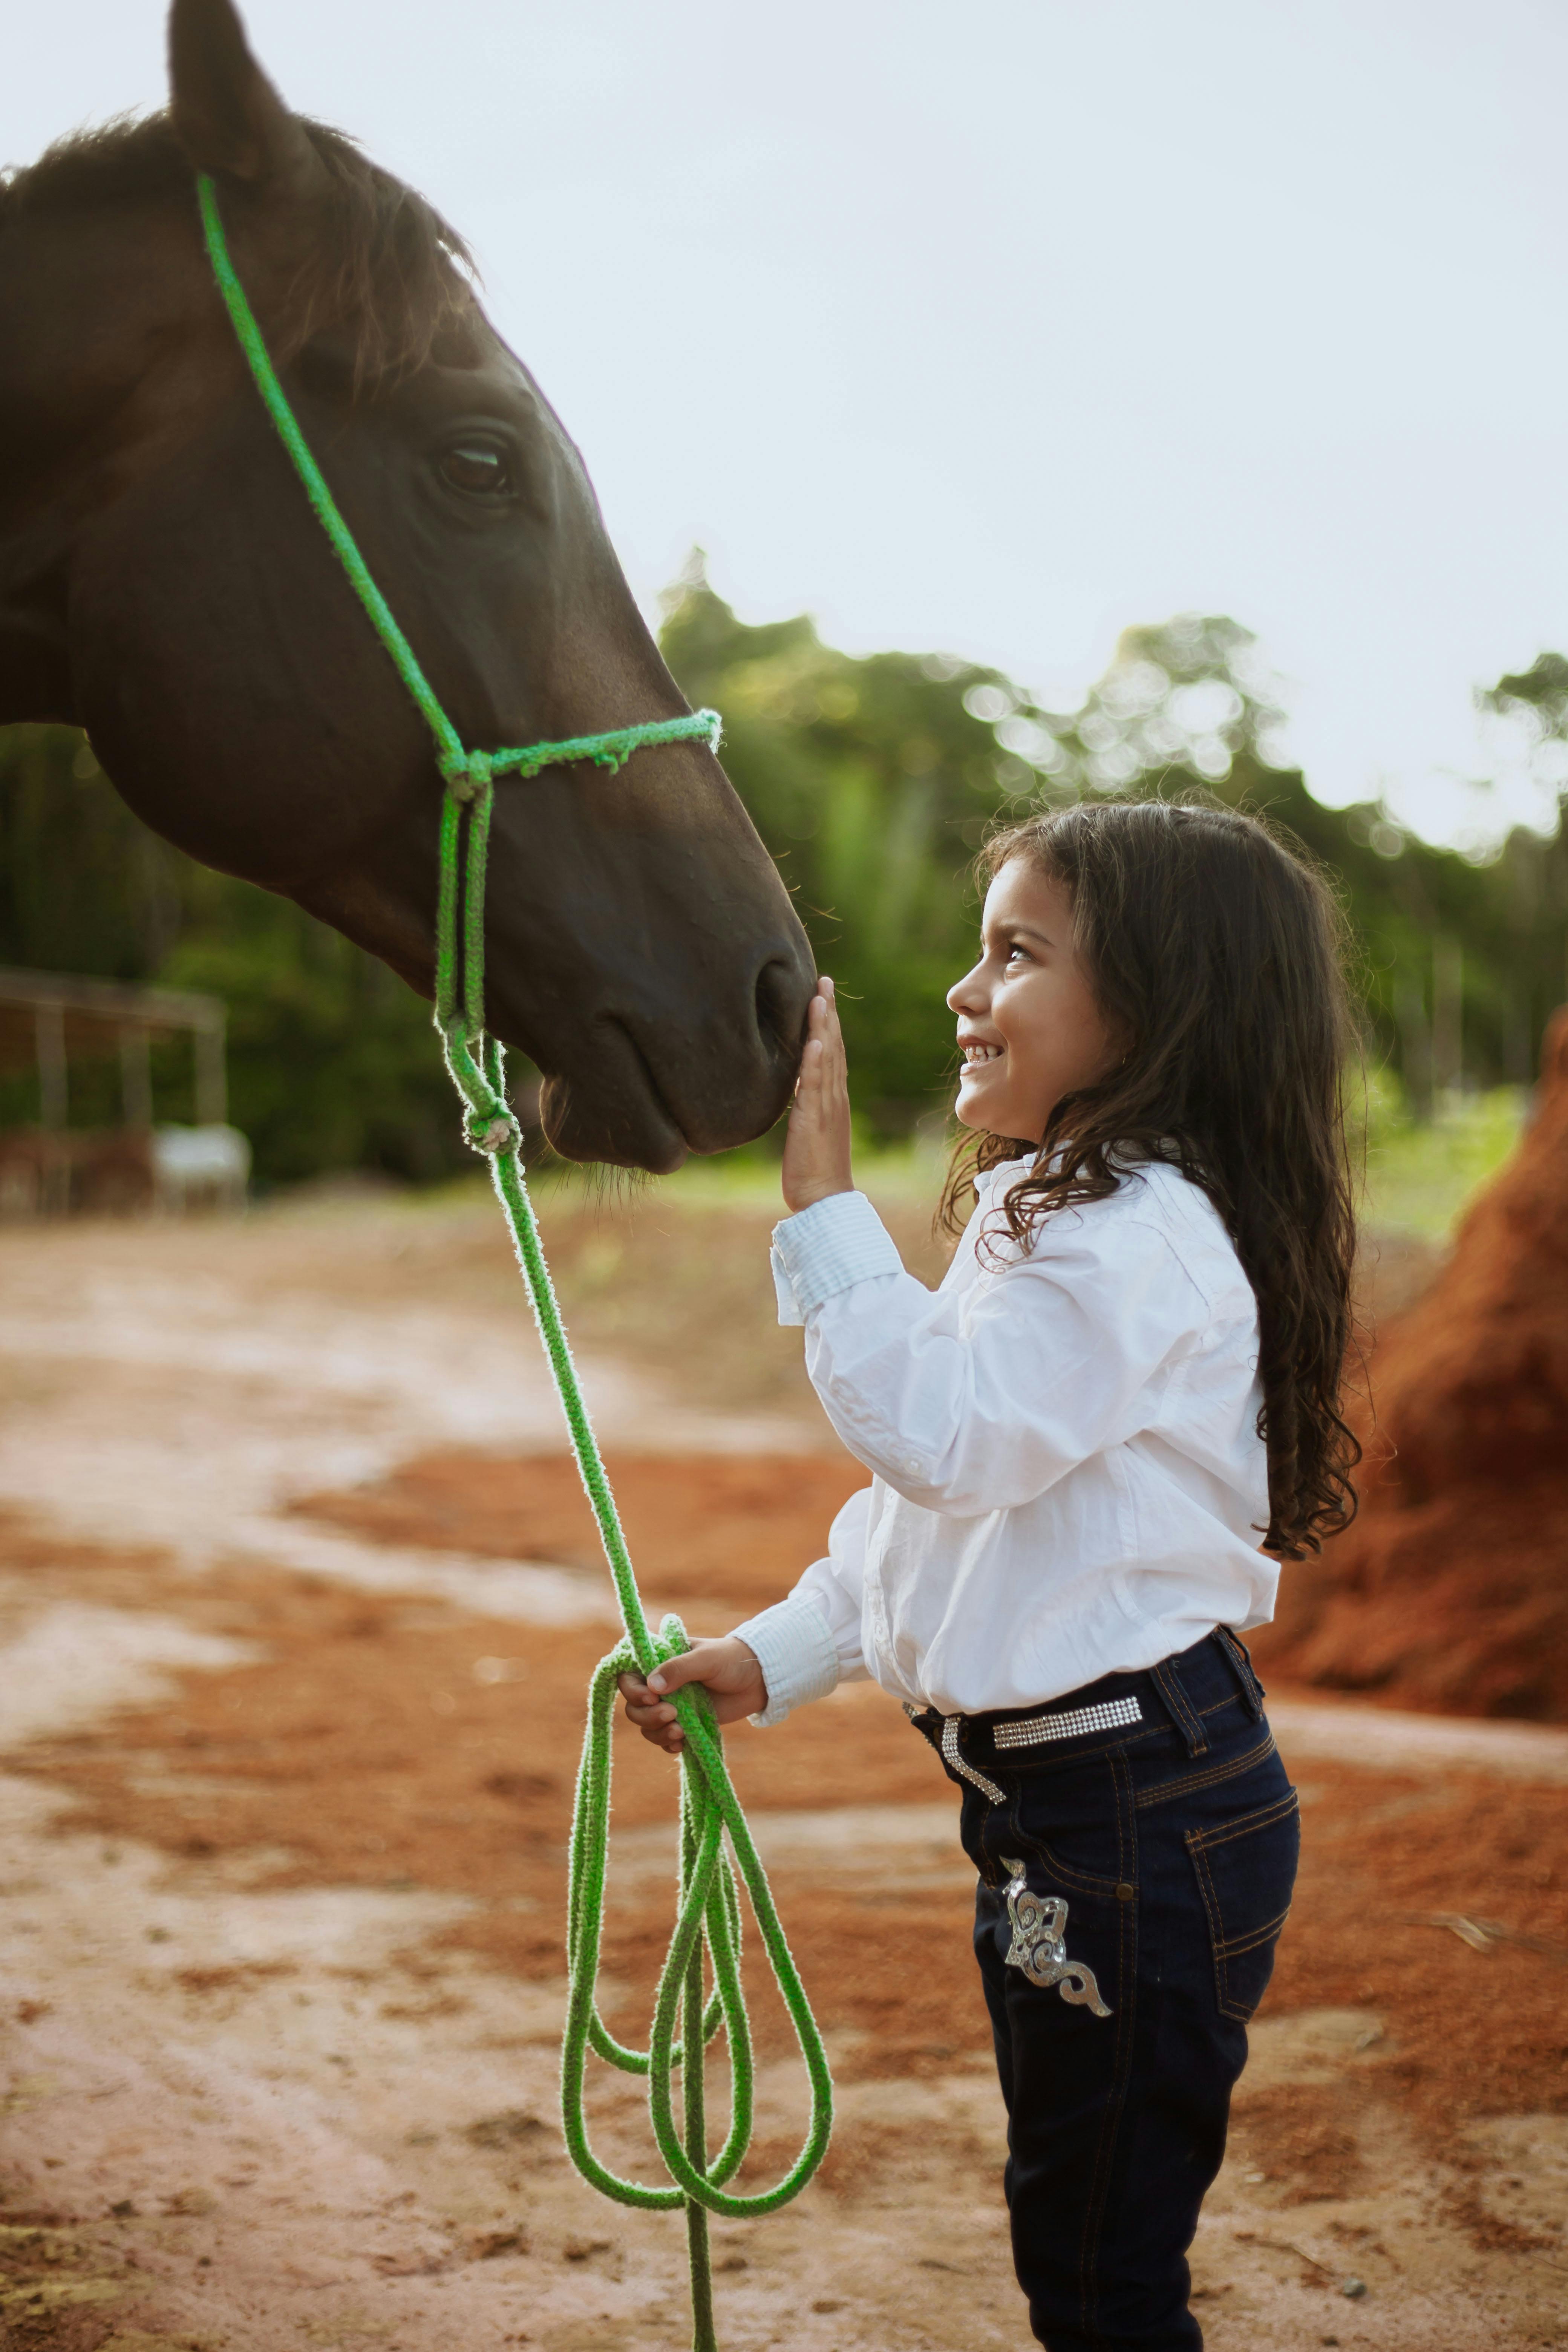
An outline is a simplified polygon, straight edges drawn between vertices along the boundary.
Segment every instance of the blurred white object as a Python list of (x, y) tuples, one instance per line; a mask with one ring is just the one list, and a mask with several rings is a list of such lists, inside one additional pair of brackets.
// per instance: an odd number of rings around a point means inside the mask
[(159, 1207), (173, 1213), (181, 1213), (194, 1206), (236, 1209), (245, 1206), (252, 1158), (249, 1141), (238, 1129), (226, 1124), (190, 1127), (168, 1125), (153, 1129), (152, 1150), (156, 1197)]

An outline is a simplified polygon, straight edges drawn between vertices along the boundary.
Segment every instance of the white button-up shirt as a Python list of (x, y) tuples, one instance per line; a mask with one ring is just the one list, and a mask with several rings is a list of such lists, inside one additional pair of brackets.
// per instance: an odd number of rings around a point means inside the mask
[(1011, 1243), (994, 1206), (1019, 1161), (979, 1178), (977, 1209), (936, 1292), (905, 1272), (892, 1239), (863, 1193), (832, 1195), (775, 1228), (773, 1261), (783, 1321), (805, 1323), (807, 1372), (837, 1432), (874, 1478), (837, 1516), (826, 1558), (809, 1568), (789, 1598), (735, 1629), (758, 1654), (768, 1687), (767, 1723), (846, 1678), (870, 1675), (897, 1698), (949, 1714), (1026, 1707), (1073, 1691), (1110, 1672), (1145, 1669), (1225, 1623), (1239, 1631), (1272, 1617), (1279, 1569), (1258, 1548), (1268, 1517), (1255, 1297), (1220, 1217), (1203, 1192), (1163, 1163), (1129, 1172), (1110, 1198), (1051, 1214), (1026, 1252)]

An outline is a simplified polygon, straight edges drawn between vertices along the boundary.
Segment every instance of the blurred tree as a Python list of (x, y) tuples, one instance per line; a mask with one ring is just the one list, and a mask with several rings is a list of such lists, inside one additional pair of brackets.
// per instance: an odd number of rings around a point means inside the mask
[[(1568, 744), (1568, 659), (1553, 652), (1542, 652), (1526, 672), (1505, 675), (1493, 688), (1481, 690), (1477, 698), (1481, 706), (1507, 716), (1527, 719), (1533, 744), (1538, 750), (1551, 744)], [(1564, 781), (1565, 764), (1559, 759), (1550, 764), (1554, 782)]]
[(936, 1108), (954, 1054), (944, 992), (973, 958), (976, 912), (965, 870), (1002, 796), (1004, 766), (984, 695), (1009, 708), (1013, 692), (997, 672), (942, 657), (885, 654), (857, 660), (823, 646), (809, 618), (749, 627), (709, 587), (698, 563), (668, 598), (660, 644), (689, 698), (724, 713), (724, 763), (793, 894), (822, 962), (838, 983), (859, 1108), (878, 1132), (904, 1133), (920, 1114)]
[[(203, 868), (153, 834), (121, 802), (78, 730), (30, 725), (0, 730), (0, 963), (210, 991), (229, 1005), (230, 1116), (251, 1139), (260, 1178), (285, 1181), (334, 1168), (361, 1167), (421, 1179), (468, 1165), (426, 1005), (380, 963), (291, 905), (249, 885)], [(119, 1116), (116, 1067), (87, 1064), (71, 1069), (71, 1119), (80, 1125), (110, 1123)], [(188, 1047), (169, 1045), (154, 1056), (155, 1109), (160, 1119), (193, 1117)], [(37, 1117), (36, 1085), (29, 1076), (0, 1080), (0, 1124)]]
[[(1354, 935), (1373, 1054), (1400, 1073), (1418, 1114), (1430, 1108), (1436, 1082), (1529, 1080), (1546, 1018), (1563, 993), (1568, 866), (1562, 828), (1551, 842), (1523, 828), (1475, 857), (1421, 843), (1376, 803), (1334, 811), (1317, 802), (1279, 749), (1283, 710), (1253, 634), (1226, 615), (1187, 615), (1124, 632), (1107, 673), (1071, 713), (1047, 709), (995, 671), (936, 656), (880, 656), (856, 661), (823, 646), (808, 619), (749, 628), (713, 593), (696, 561), (668, 601), (663, 647), (686, 691), (726, 713), (725, 764), (790, 883), (821, 959), (842, 982), (858, 1102), (878, 1128), (896, 1129), (944, 1094), (952, 1037), (942, 993), (968, 960), (976, 909), (964, 887), (968, 858), (993, 820), (1085, 796), (1206, 791), (1224, 803), (1257, 809), (1289, 829), (1335, 877)], [(1552, 655), (1493, 691), (1528, 704), (1542, 733), (1568, 731), (1568, 664)]]
[(72, 728), (26, 724), (0, 730), (0, 962), (136, 982), (155, 971), (184, 926), (188, 879), (198, 870), (135, 819), (110, 787), (84, 736)]
[[(1123, 633), (1112, 665), (1079, 710), (1064, 716), (1021, 700), (996, 729), (1003, 744), (1037, 771), (1045, 797), (1117, 792), (1163, 793), (1199, 782), (1224, 803), (1260, 810), (1289, 828), (1337, 878), (1362, 956), (1361, 982), (1373, 1040), (1402, 1076), (1416, 1110), (1429, 1108), (1435, 1084), (1526, 1082), (1534, 1076), (1544, 1023), (1563, 994), (1563, 928), (1568, 919), (1568, 856), (1562, 822), (1550, 840), (1522, 826), (1474, 855), (1429, 846), (1395, 823), (1381, 803), (1330, 810), (1312, 797), (1300, 771), (1286, 765), (1279, 746), (1283, 712), (1252, 634), (1225, 616), (1184, 615)], [(1488, 709), (1524, 714), (1534, 744), (1562, 746), (1568, 734), (1568, 661), (1546, 654), (1522, 677), (1505, 678), (1478, 699)]]
[[(1563, 995), (1568, 843), (1521, 829), (1476, 856), (1422, 844), (1374, 803), (1335, 812), (1316, 802), (1279, 751), (1280, 702), (1250, 633), (1226, 616), (1190, 615), (1126, 632), (1105, 675), (1074, 712), (1048, 710), (994, 669), (939, 656), (847, 656), (823, 644), (806, 617), (749, 627), (712, 591), (695, 563), (668, 598), (663, 648), (689, 698), (724, 712), (726, 765), (794, 894), (821, 961), (840, 982), (858, 1109), (875, 1131), (893, 1136), (946, 1103), (954, 1052), (944, 992), (973, 956), (977, 910), (967, 871), (972, 855), (996, 819), (1080, 795), (1205, 789), (1225, 802), (1258, 808), (1290, 828), (1337, 877), (1356, 937), (1373, 1048), (1401, 1072), (1418, 1109), (1462, 1052), (1465, 1075), (1482, 1083), (1532, 1076), (1545, 1018)], [(425, 1004), (383, 967), (282, 899), (199, 867), (153, 835), (120, 803), (80, 733), (62, 727), (0, 729), (0, 962), (209, 989), (230, 1006), (232, 1115), (252, 1138), (259, 1173), (275, 1181), (353, 1165), (422, 1179), (467, 1165)], [(1483, 708), (1515, 727), (1544, 781), (1568, 783), (1568, 659), (1549, 653), (1479, 697)], [(89, 1124), (116, 1116), (115, 1072), (108, 1067), (72, 1073), (72, 1116)], [(190, 1117), (188, 1073), (172, 1047), (155, 1067), (160, 1117)], [(31, 1081), (0, 1081), (0, 1122), (36, 1115)]]

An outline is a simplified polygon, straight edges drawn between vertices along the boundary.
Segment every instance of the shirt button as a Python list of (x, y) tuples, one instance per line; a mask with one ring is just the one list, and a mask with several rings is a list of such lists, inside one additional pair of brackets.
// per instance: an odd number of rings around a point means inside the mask
[(907, 1457), (904, 1465), (905, 1471), (913, 1475), (920, 1475), (923, 1466), (920, 1457)]
[(1115, 1888), (1115, 1896), (1119, 1901), (1127, 1902), (1134, 1899), (1135, 1890), (1131, 1884), (1121, 1883)]

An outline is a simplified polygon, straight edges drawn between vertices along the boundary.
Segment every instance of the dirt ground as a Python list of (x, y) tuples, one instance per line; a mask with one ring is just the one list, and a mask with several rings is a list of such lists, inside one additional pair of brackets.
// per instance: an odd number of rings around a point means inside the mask
[[(488, 1205), (346, 1202), (256, 1215), (243, 1225), (79, 1227), (0, 1232), (0, 1860), (5, 2118), (0, 2150), (0, 2345), (92, 2352), (320, 2346), (665, 2352), (687, 2341), (679, 2223), (603, 2203), (570, 2170), (555, 2123), (564, 1842), (587, 1673), (615, 1635), (606, 1588), (531, 1328)], [(1568, 1733), (1405, 1716), (1277, 1691), (1270, 1712), (1306, 1809), (1303, 1882), (1237, 2101), (1231, 2153), (1194, 2249), (1196, 2305), (1215, 2352), (1341, 2345), (1422, 2352), (1568, 2345)], [(965, 1927), (971, 1897), (946, 1781), (891, 1704), (859, 1685), (771, 1733), (733, 1736), (734, 1769), (835, 2063), (839, 2121), (821, 2179), (779, 2217), (715, 2229), (726, 2352), (1022, 2352), (1028, 2339), (1005, 2256), (999, 2111)], [(702, 1630), (784, 1590), (857, 1477), (800, 1390), (797, 1335), (767, 1331), (754, 1213), (687, 1218), (644, 1199), (555, 1217), (563, 1288), (647, 1596)], [(663, 1759), (619, 1736), (606, 1999), (616, 2029), (639, 2037), (668, 1922), (673, 1779)], [(805, 2109), (787, 2027), (752, 1961), (763, 2073), (752, 2182), (788, 2164)], [(597, 2144), (623, 2169), (652, 2162), (637, 2084), (600, 2075), (591, 2107)]]

